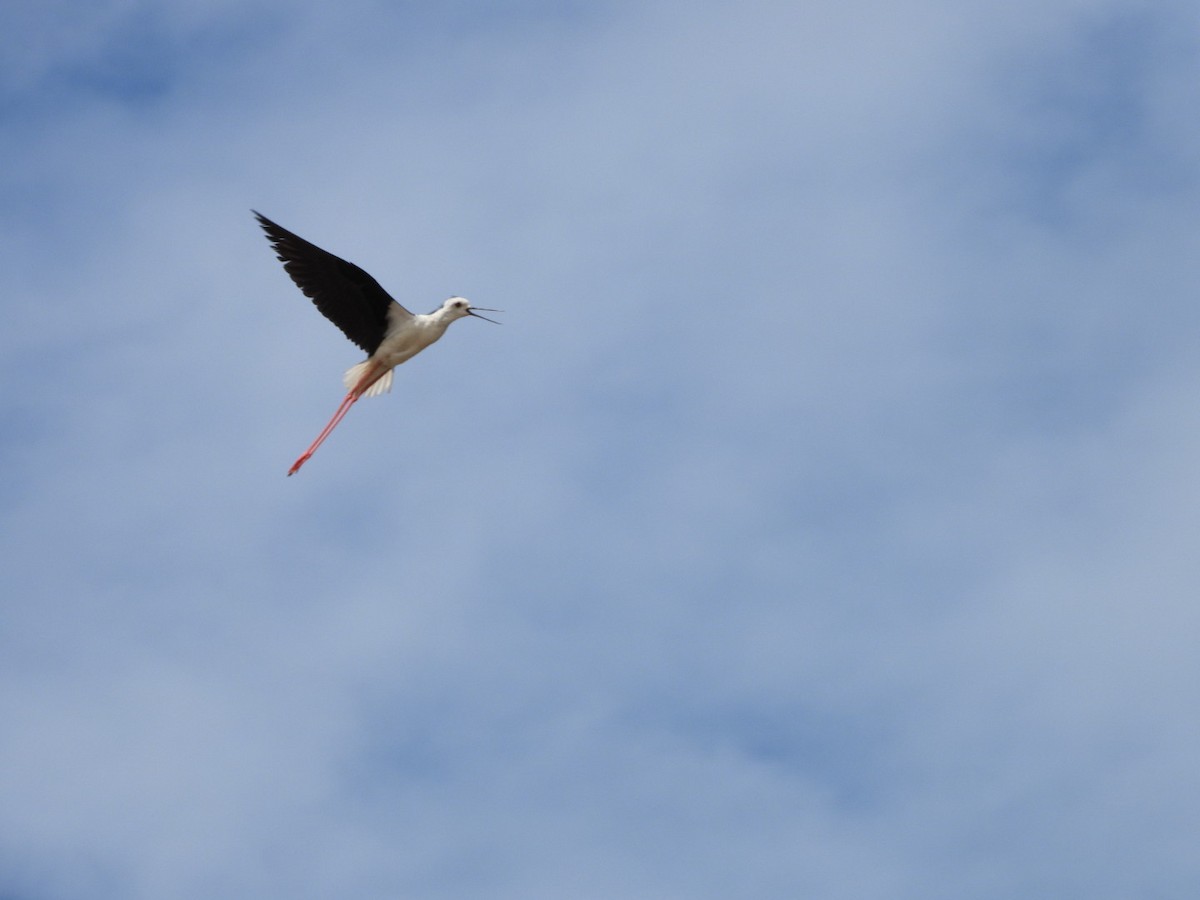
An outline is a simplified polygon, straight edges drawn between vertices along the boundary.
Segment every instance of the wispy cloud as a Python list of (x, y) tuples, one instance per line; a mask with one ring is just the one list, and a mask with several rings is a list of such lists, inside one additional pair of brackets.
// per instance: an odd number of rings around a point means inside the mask
[[(0, 77), (0, 289), (6, 297), (0, 416), (0, 553), (0, 894), (11, 898), (263, 896), (784, 896), (953, 898), (1186, 896), (1196, 882), (1195, 602), (1197, 325), (1196, 162), (1195, 12), (1174, 3), (649, 4), (397, 5), (50, 4), (7, 14)], [(340, 373), (360, 357), (288, 282), (248, 213), (250, 207), (366, 268), (411, 309), (432, 309), (454, 292), (507, 312), (503, 329), (466, 321), (400, 371), (391, 396), (360, 404), (297, 479), (283, 473), (340, 400)]]

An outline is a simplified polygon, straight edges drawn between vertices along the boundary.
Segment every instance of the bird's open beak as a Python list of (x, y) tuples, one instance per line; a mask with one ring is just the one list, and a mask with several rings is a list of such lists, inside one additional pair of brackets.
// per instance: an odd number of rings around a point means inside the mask
[(478, 310), (497, 312), (503, 312), (502, 310), (498, 310), (487, 308), (469, 307), (467, 311), (469, 315), (476, 317), (495, 324), (502, 324), (486, 317), (479, 315), (477, 311)]

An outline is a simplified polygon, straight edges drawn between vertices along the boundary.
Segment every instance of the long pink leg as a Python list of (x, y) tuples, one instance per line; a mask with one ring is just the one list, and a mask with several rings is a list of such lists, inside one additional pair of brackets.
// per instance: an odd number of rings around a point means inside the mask
[(301, 467), (314, 453), (344, 417), (366, 389), (384, 373), (376, 370), (372, 367), (346, 396), (329, 422), (309, 447), (293, 464), (287, 473), (289, 477), (297, 472)]
[(347, 394), (333, 417), (314, 441), (308, 448), (293, 464), (288, 472), (288, 476), (295, 474), (301, 467), (315, 452), (349, 410), (359, 396), (352, 392)]

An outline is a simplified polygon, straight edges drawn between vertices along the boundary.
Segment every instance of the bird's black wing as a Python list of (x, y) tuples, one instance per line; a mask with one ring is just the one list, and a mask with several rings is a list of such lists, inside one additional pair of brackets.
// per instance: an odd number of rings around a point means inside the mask
[(253, 212), (289, 275), (302, 292), (311, 299), (320, 312), (369, 355), (373, 354), (385, 337), (389, 324), (389, 310), (394, 304), (397, 313), (407, 316), (412, 315), (397, 303), (369, 274), (358, 266), (341, 259), (290, 232), (258, 213)]

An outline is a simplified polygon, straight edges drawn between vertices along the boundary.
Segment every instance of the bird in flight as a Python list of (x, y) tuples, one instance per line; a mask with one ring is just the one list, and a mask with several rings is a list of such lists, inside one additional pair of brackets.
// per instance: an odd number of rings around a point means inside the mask
[(348, 392), (332, 418), (308, 449), (294, 462), (287, 474), (291, 477), (309, 459), (356, 402), (363, 396), (372, 397), (390, 391), (395, 367), (407, 361), (440, 338), (450, 323), (468, 315), (499, 324), (478, 314), (477, 310), (499, 312), (488, 308), (474, 307), (464, 298), (455, 296), (448, 299), (436, 310), (428, 314), (414, 314), (399, 304), (363, 269), (335, 256), (290, 232), (258, 213), (253, 212), (291, 279), (302, 292), (312, 300), (317, 309), (368, 355), (367, 359), (349, 369), (342, 380)]

